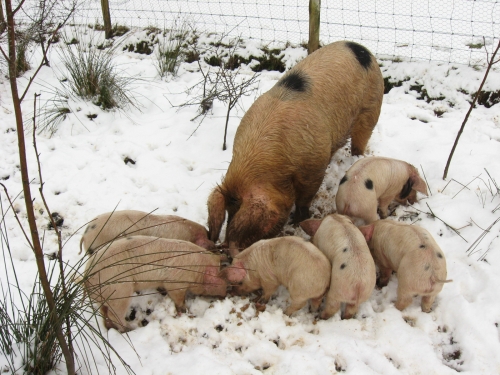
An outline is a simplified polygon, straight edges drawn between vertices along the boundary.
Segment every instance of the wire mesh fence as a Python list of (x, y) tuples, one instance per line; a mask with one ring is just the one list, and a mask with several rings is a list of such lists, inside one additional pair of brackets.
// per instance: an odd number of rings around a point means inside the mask
[[(320, 41), (325, 44), (342, 39), (357, 41), (365, 45), (379, 56), (399, 57), (414, 60), (427, 60), (468, 64), (475, 64), (484, 59), (483, 36), (488, 44), (492, 44), (495, 38), (500, 38), (500, 0), (323, 0), (321, 7)], [(191, 22), (198, 31), (224, 33), (229, 36), (258, 39), (265, 43), (287, 43), (298, 44), (307, 42), (309, 35), (309, 0), (304, 0), (109, 0), (112, 23), (132, 27), (149, 27), (167, 28), (178, 18)], [(89, 0), (81, 10), (76, 23), (102, 23), (101, 0)]]

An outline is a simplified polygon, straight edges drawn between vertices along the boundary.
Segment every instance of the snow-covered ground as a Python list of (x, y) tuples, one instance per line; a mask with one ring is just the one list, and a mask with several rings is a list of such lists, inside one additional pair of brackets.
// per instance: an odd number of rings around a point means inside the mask
[[(156, 303), (148, 325), (123, 335), (113, 330), (108, 332), (109, 340), (137, 374), (330, 374), (338, 372), (360, 374), (495, 374), (500, 373), (500, 305), (498, 289), (500, 282), (500, 223), (495, 224), (476, 247), (469, 248), (500, 215), (500, 199), (492, 179), (500, 185), (500, 104), (487, 108), (481, 105), (473, 110), (453, 158), (447, 180), (442, 179), (443, 171), (455, 137), (469, 107), (470, 93), (477, 91), (485, 69), (428, 62), (399, 62), (379, 60), (384, 76), (403, 83), (385, 95), (380, 118), (370, 140), (367, 155), (387, 156), (408, 161), (417, 167), (427, 180), (430, 194), (412, 207), (397, 207), (393, 220), (407, 218), (430, 231), (446, 255), (450, 283), (444, 286), (431, 313), (422, 313), (418, 298), (402, 313), (395, 308), (397, 280), (394, 275), (386, 288), (376, 289), (354, 319), (341, 321), (339, 314), (323, 322), (304, 308), (291, 318), (282, 313), (288, 302), (288, 292), (282, 287), (262, 312), (247, 298), (229, 297), (222, 300), (203, 297), (190, 298), (187, 303), (189, 314), (176, 318), (174, 305), (168, 298), (152, 297), (142, 301)], [(233, 139), (241, 117), (258, 95), (272, 87), (282, 74), (275, 72), (262, 72), (257, 94), (242, 99), (240, 108), (233, 110), (228, 129), (228, 150), (222, 151), (226, 106), (216, 101), (212, 113), (201, 123), (190, 120), (197, 115), (197, 107), (174, 108), (196, 95), (185, 91), (202, 78), (196, 63), (183, 63), (176, 78), (161, 81), (156, 72), (154, 57), (119, 50), (114, 61), (124, 75), (137, 78), (131, 90), (140, 107), (119, 111), (104, 111), (89, 102), (70, 100), (71, 114), (61, 123), (53, 137), (44, 132), (37, 137), (45, 185), (44, 189), (49, 206), (63, 217), (64, 259), (74, 265), (78, 260), (80, 233), (70, 238), (71, 234), (97, 215), (115, 209), (134, 209), (181, 216), (205, 224), (207, 220), (206, 200), (211, 190), (221, 179), (231, 159)], [(13, 197), (21, 191), (15, 122), (8, 81), (0, 82), (0, 178)], [(313, 204), (313, 215), (320, 217), (334, 210), (334, 199), (339, 180), (356, 159), (347, 147), (338, 151), (329, 165), (324, 182)], [(5, 219), (16, 270), (22, 287), (29, 293), (36, 270), (34, 255), (10, 213)], [(25, 120), (31, 117), (33, 92), (42, 92), (42, 101), (50, 98), (50, 88), (59, 87), (64, 72), (56, 46), (51, 55), (51, 66), (42, 69), (24, 104)], [(38, 180), (34, 152), (30, 147), (28, 159), (39, 229), (46, 228), (48, 221), (36, 189)], [(306, 56), (306, 50), (289, 47), (284, 52), (287, 67)], [(490, 73), (484, 90), (500, 91), (500, 73), (497, 68)], [(47, 254), (57, 249), (54, 231), (46, 231), (44, 245)], [(409, 87), (423, 85), (429, 97), (443, 100), (419, 100), (420, 94)], [(302, 230), (287, 226), (284, 231), (308, 238)], [(245, 52), (257, 54), (258, 44), (247, 42)], [(25, 209), (19, 198), (14, 206), (24, 220)], [(253, 72), (244, 66), (241, 73), (249, 77)], [(18, 81), (24, 86), (32, 71)], [(101, 361), (101, 372), (106, 373), (105, 363)], [(119, 375), (126, 373), (117, 363)], [(2, 204), (6, 207), (8, 203), (3, 193)], [(33, 63), (41, 57), (35, 52)], [(459, 235), (445, 225), (458, 229)], [(136, 163), (124, 163), (126, 158)]]

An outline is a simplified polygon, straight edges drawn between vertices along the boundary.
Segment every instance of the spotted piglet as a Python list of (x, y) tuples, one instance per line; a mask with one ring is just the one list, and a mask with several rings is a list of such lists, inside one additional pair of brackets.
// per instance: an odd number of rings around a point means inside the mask
[(326, 296), (325, 305), (320, 317), (323, 319), (327, 319), (334, 315), (341, 307), (341, 303), (345, 302), (346, 306), (341, 318), (349, 319), (357, 313), (359, 304), (365, 301), (370, 297), (376, 283), (376, 271), (374, 262), (363, 235), (347, 216), (334, 214), (326, 216), (323, 220), (313, 219), (306, 220), (300, 223), (305, 232), (313, 237), (313, 242), (327, 257), (331, 261), (332, 268), (330, 288)]
[(122, 332), (128, 332), (132, 327), (127, 316), (132, 298), (137, 291), (157, 288), (166, 292), (175, 304), (178, 314), (186, 310), (185, 299), (188, 292), (197, 295), (226, 296), (226, 282), (219, 277), (221, 257), (190, 242), (140, 235), (120, 238), (104, 246), (102, 250), (94, 252), (88, 259), (83, 279), (86, 292), (91, 299), (99, 305), (107, 329), (114, 328)]
[(152, 236), (164, 238), (188, 241), (193, 243), (208, 250), (216, 249), (214, 243), (208, 239), (207, 230), (202, 225), (175, 215), (155, 215), (145, 212), (133, 210), (124, 210), (105, 213), (98, 216), (89, 223), (80, 242), (80, 254), (84, 248), (88, 254), (92, 254), (95, 250), (123, 236), (140, 235)]
[(368, 157), (359, 160), (353, 164), (341, 180), (336, 197), (337, 212), (355, 218), (363, 219), (366, 224), (373, 222), (378, 219), (377, 206), (380, 210), (380, 218), (387, 218), (389, 205), (394, 199), (403, 204), (407, 201), (412, 204), (416, 202), (416, 191), (428, 195), (426, 183), (419, 175), (415, 167), (403, 161), (384, 157)]
[(317, 310), (329, 285), (331, 268), (328, 260), (323, 253), (312, 244), (299, 237), (289, 236), (258, 241), (234, 257), (232, 264), (221, 272), (220, 276), (232, 284), (240, 284), (234, 288), (237, 294), (248, 293), (262, 288), (263, 292), (260, 302), (267, 303), (270, 298), (276, 291), (280, 285), (284, 285), (290, 293), (291, 303), (284, 313), (290, 315), (305, 306), (308, 300), (311, 299), (311, 307), (313, 311)]
[(422, 295), (421, 308), (423, 312), (430, 312), (433, 303), (437, 295), (443, 288), (443, 284), (451, 281), (446, 279), (447, 275), (446, 262), (443, 252), (428, 231), (415, 225), (410, 225), (386, 219), (377, 221), (367, 226), (363, 226), (359, 228), (364, 235), (377, 265), (380, 270), (380, 278), (378, 283), (381, 287), (387, 285), (393, 270), (397, 273), (398, 284), (396, 308), (402, 310), (411, 304), (413, 296)]

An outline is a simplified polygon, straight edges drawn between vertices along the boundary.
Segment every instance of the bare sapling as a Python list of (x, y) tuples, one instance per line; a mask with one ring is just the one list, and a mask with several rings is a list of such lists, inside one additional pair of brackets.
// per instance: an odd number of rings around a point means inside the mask
[[(210, 58), (204, 60), (209, 64), (203, 63), (200, 58), (197, 60), (199, 70), (202, 75), (202, 79), (194, 85), (187, 89), (187, 94), (196, 89), (201, 88), (201, 93), (188, 101), (177, 106), (181, 108), (194, 105), (199, 106), (199, 113), (191, 120), (194, 120), (201, 116), (203, 116), (198, 126), (193, 132), (191, 136), (195, 133), (213, 106), (214, 101), (217, 100), (226, 104), (227, 108), (225, 119), (225, 126), (222, 150), (227, 150), (226, 140), (229, 118), (231, 112), (243, 96), (247, 96), (256, 90), (259, 74), (255, 73), (246, 78), (241, 71), (241, 66), (235, 67), (235, 62), (238, 61), (237, 49), (241, 46), (240, 37), (230, 41), (228, 45), (224, 44), (223, 40), (226, 35), (224, 33), (215, 45), (204, 51), (205, 55), (210, 55)], [(198, 56), (202, 56), (202, 52), (196, 44), (193, 48), (192, 54)]]
[(500, 48), (500, 40), (498, 43), (490, 59), (489, 53), (486, 47), (485, 39), (483, 36), (483, 41), (487, 57), (486, 59), (487, 63), (487, 67), (482, 81), (477, 92), (476, 93), (462, 124), (457, 135), (451, 151), (447, 161), (443, 176), (443, 180), (445, 180), (447, 176), (449, 167), (460, 137), (462, 133), (470, 115), (480, 95), (489, 73), (492, 66), (500, 61), (500, 59), (495, 60), (496, 55)]
[[(39, 29), (43, 30), (50, 35), (42, 50), (44, 56), (29, 80), (24, 90), (21, 94), (18, 89), (16, 73), (16, 45), (25, 41), (18, 41), (18, 35), (27, 35), (15, 21), (16, 14), (23, 10), (24, 1), (13, 7), (12, 0), (5, 0), (5, 6), (7, 29), (7, 52), (0, 46), (0, 51), (6, 60), (9, 73), (9, 79), (15, 116), (19, 155), (24, 199), (31, 240), (30, 245), (35, 255), (39, 279), (41, 283), (49, 310), (50, 319), (65, 360), (67, 370), (69, 375), (76, 374), (74, 355), (70, 337), (63, 330), (63, 323), (57, 315), (57, 308), (53, 292), (51, 288), (44, 260), (44, 255), (37, 225), (36, 223), (27, 164), (25, 134), (23, 123), (23, 116), (21, 104), (41, 67), (47, 63), (47, 50), (54, 41), (54, 37), (75, 12), (78, 4), (77, 0), (73, 0), (66, 4), (63, 13), (55, 12), (58, 5), (57, 0), (41, 1), (33, 11), (34, 16), (33, 23), (28, 28), (35, 28), (37, 24)], [(57, 20), (52, 15), (58, 14)]]

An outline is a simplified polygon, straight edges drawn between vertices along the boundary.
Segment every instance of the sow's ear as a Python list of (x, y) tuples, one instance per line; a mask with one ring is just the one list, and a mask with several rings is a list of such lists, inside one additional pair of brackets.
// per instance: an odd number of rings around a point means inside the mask
[(247, 272), (244, 267), (242, 262), (240, 261), (234, 261), (233, 264), (225, 268), (219, 273), (219, 277), (231, 283), (238, 283), (242, 282), (245, 277)]
[(364, 236), (366, 241), (369, 242), (371, 239), (373, 235), (374, 229), (374, 224), (369, 224), (371, 225), (363, 226), (359, 227), (358, 229), (362, 232)]
[(313, 237), (321, 224), (322, 220), (318, 219), (309, 219), (303, 221), (299, 223), (300, 227), (310, 236)]
[(209, 239), (215, 243), (218, 240), (223, 223), (225, 219), (225, 199), (218, 185), (212, 192), (209, 197), (207, 202), (208, 210), (208, 225), (209, 229), (208, 234)]

